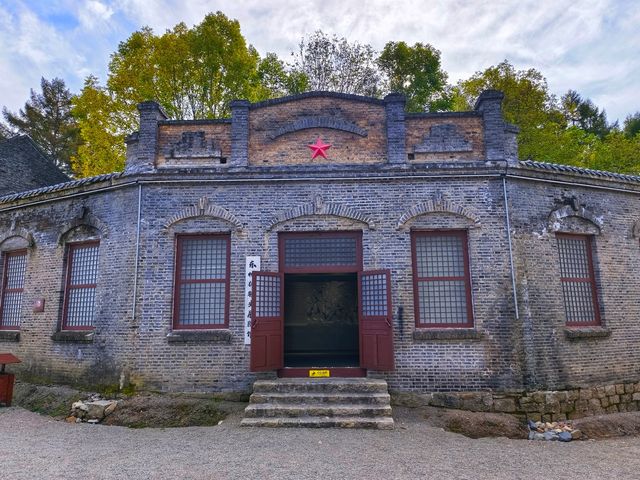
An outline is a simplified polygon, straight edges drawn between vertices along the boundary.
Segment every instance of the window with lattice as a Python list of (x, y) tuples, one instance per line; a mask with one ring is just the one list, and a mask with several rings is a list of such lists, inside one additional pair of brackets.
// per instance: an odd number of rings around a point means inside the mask
[(0, 329), (11, 330), (18, 330), (20, 327), (20, 318), (25, 278), (27, 258), (27, 253), (25, 249), (20, 251), (6, 252), (3, 256), (3, 262), (1, 291), (0, 302)]
[(590, 236), (569, 234), (557, 234), (558, 247), (560, 264), (560, 273), (567, 326), (584, 326), (600, 324), (600, 316), (597, 298), (597, 292), (594, 273), (592, 255), (592, 241)]
[(96, 289), (98, 274), (99, 241), (68, 244), (67, 262), (62, 329), (67, 330), (93, 329), (95, 318)]
[(423, 327), (473, 327), (473, 319), (466, 231), (417, 231), (412, 233), (413, 274), (414, 278), (414, 303), (416, 315), (416, 325)]
[(229, 276), (230, 264), (230, 240), (228, 235), (179, 235), (177, 239), (175, 288), (174, 295), (174, 328), (180, 329), (187, 328), (222, 328), (228, 325)]

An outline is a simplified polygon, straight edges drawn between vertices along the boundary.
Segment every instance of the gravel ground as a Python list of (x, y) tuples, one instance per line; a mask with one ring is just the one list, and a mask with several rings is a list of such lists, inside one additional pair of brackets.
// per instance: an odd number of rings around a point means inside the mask
[(501, 438), (474, 440), (430, 426), (414, 410), (395, 408), (396, 429), (392, 431), (240, 428), (240, 415), (229, 416), (220, 426), (165, 429), (135, 429), (83, 424), (70, 424), (14, 407), (0, 410), (0, 477), (4, 480), (35, 479), (216, 479), (388, 479), (441, 478), (470, 479), (529, 479), (533, 478), (636, 479), (640, 476), (640, 437), (629, 437), (607, 440), (564, 443), (550, 442), (534, 442)]

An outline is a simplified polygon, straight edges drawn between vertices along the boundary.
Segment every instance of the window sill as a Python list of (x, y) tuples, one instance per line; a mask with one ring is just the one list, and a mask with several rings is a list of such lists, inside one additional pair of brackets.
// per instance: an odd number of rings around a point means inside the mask
[(74, 331), (59, 331), (54, 333), (51, 338), (54, 342), (71, 343), (93, 343), (94, 339), (94, 330), (76, 330)]
[(15, 342), (19, 342), (20, 340), (20, 331), (14, 330), (0, 330), (0, 341)]
[(482, 339), (483, 335), (481, 332), (474, 328), (450, 328), (426, 329), (416, 329), (413, 334), (414, 340), (478, 340)]
[(219, 329), (217, 330), (182, 330), (174, 331), (167, 335), (167, 339), (169, 343), (183, 344), (186, 343), (230, 343), (233, 335), (229, 329)]
[(605, 338), (611, 336), (611, 330), (607, 328), (603, 327), (595, 327), (565, 327), (564, 329), (565, 337), (570, 340), (588, 339), (599, 338)]

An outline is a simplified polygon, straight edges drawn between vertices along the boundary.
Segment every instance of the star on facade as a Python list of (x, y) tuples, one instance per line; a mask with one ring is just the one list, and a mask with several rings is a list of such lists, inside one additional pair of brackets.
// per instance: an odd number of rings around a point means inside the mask
[(324, 143), (319, 136), (314, 144), (306, 145), (313, 151), (311, 159), (314, 159), (319, 156), (321, 156), (326, 159), (327, 158), (326, 154), (326, 150), (332, 146), (331, 144), (324, 144)]

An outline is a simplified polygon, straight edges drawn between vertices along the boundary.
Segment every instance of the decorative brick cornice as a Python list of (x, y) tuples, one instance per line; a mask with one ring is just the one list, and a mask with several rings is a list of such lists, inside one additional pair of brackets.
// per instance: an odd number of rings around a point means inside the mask
[(321, 197), (317, 196), (314, 201), (285, 211), (273, 217), (267, 230), (271, 230), (281, 223), (298, 218), (306, 216), (321, 215), (328, 215), (359, 222), (366, 224), (369, 229), (375, 230), (375, 222), (371, 217), (355, 209), (345, 205), (336, 203), (325, 203)]
[(251, 109), (263, 108), (266, 107), (300, 100), (308, 98), (319, 98), (323, 97), (344, 100), (354, 101), (376, 105), (384, 105), (384, 101), (377, 98), (337, 92), (323, 91), (311, 91), (298, 94), (271, 99), (251, 104), (250, 105)]
[(552, 211), (549, 215), (548, 220), (548, 224), (549, 230), (553, 232), (564, 231), (563, 224), (563, 220), (570, 217), (578, 217), (594, 225), (600, 234), (603, 227), (603, 219), (588, 209), (583, 205), (578, 206), (574, 203), (570, 205), (565, 205)]
[(427, 201), (416, 204), (406, 211), (399, 219), (397, 225), (398, 230), (404, 228), (409, 221), (418, 216), (434, 213), (448, 213), (464, 217), (473, 223), (472, 228), (479, 228), (481, 225), (478, 215), (467, 207), (456, 204), (439, 194)]
[(368, 135), (368, 131), (360, 127), (355, 123), (327, 116), (310, 116), (296, 120), (281, 127), (269, 135), (269, 138), (273, 140), (285, 134), (307, 129), (318, 128), (325, 128), (343, 131), (365, 137)]
[(165, 230), (169, 228), (174, 224), (185, 219), (205, 217), (220, 219), (230, 223), (238, 230), (242, 230), (243, 226), (237, 217), (227, 210), (217, 205), (210, 204), (208, 199), (205, 196), (199, 199), (197, 204), (185, 208), (168, 219), (164, 226)]
[(83, 206), (80, 215), (63, 225), (63, 226), (57, 240), (59, 245), (63, 244), (66, 237), (71, 231), (81, 226), (88, 226), (98, 231), (101, 237), (105, 237), (109, 235), (109, 229), (107, 224), (91, 213), (88, 207)]

